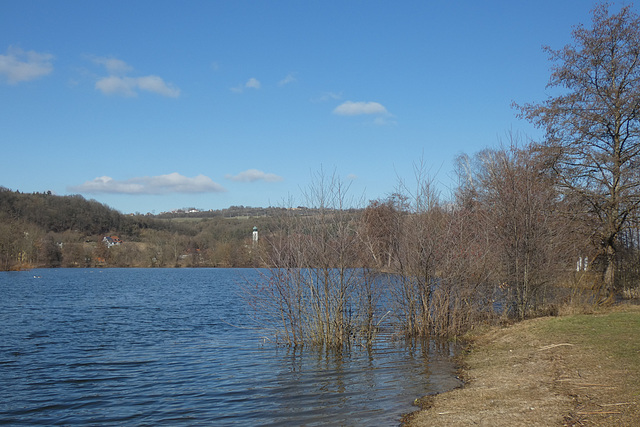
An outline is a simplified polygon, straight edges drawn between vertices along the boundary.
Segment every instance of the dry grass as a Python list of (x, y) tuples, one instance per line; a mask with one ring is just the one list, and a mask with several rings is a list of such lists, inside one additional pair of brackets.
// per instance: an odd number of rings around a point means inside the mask
[(598, 314), (543, 318), (526, 321), (504, 328), (486, 331), (473, 337), (472, 351), (464, 358), (465, 387), (424, 400), (428, 408), (408, 416), (407, 424), (411, 426), (448, 426), (457, 425), (512, 426), (615, 426), (637, 426), (640, 419), (640, 306), (626, 306)]

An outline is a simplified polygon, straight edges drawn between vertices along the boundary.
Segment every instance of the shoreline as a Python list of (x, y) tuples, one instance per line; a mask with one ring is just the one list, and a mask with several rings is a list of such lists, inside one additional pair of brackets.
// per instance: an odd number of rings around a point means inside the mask
[(635, 425), (640, 416), (640, 399), (637, 392), (640, 381), (640, 337), (633, 328), (640, 324), (640, 306), (625, 305), (608, 309), (602, 313), (531, 319), (504, 327), (495, 327), (475, 333), (470, 338), (470, 347), (461, 354), (461, 375), (465, 386), (450, 391), (417, 399), (420, 409), (403, 417), (401, 425), (411, 427), (465, 425), (510, 426), (592, 425), (617, 426)]

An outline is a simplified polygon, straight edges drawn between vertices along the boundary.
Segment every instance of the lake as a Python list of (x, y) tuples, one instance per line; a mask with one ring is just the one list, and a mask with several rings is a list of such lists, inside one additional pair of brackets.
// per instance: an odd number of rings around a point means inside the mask
[(409, 344), (384, 338), (369, 349), (357, 345), (340, 353), (279, 347), (266, 340), (261, 331), (250, 326), (250, 311), (240, 295), (243, 282), (259, 279), (259, 272), (249, 269), (39, 269), (20, 272), (0, 272), (0, 424), (23, 425), (89, 424), (120, 425), (398, 425), (402, 415), (417, 409), (412, 403), (418, 397), (456, 387), (461, 383), (456, 379), (452, 345), (425, 342)]

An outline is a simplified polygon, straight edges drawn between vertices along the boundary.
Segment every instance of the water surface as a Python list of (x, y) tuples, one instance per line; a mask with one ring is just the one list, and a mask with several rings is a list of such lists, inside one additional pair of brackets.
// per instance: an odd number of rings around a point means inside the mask
[(0, 424), (24, 425), (81, 424), (124, 425), (398, 425), (401, 415), (416, 409), (411, 404), (416, 397), (457, 387), (450, 347), (428, 342), (411, 346), (384, 340), (370, 349), (356, 347), (338, 354), (308, 349), (294, 350), (267, 343), (257, 329), (237, 327), (249, 324), (249, 311), (240, 295), (241, 283), (259, 278), (254, 270), (220, 269), (44, 269), (0, 274)]

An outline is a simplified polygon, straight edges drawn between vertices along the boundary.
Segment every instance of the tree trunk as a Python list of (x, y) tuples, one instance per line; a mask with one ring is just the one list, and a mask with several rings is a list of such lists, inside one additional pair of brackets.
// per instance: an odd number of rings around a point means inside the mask
[(616, 254), (615, 249), (610, 243), (606, 247), (606, 262), (607, 262), (603, 277), (604, 285), (607, 295), (606, 300), (605, 298), (604, 303), (609, 303), (613, 302), (615, 287), (616, 265)]

